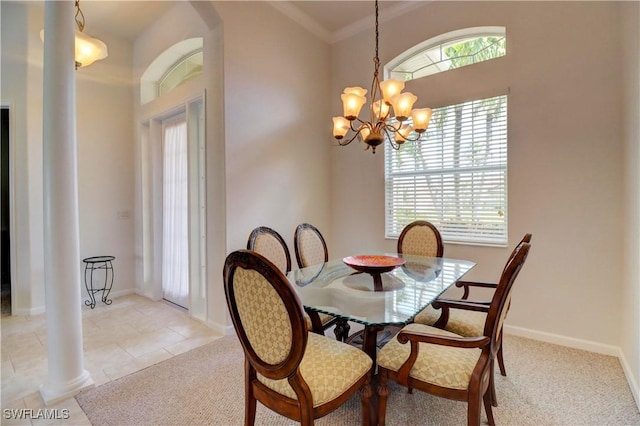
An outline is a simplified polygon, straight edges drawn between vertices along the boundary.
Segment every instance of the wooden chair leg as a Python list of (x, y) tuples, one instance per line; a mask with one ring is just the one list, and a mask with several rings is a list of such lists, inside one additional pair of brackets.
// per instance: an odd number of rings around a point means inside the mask
[(245, 426), (253, 426), (255, 423), (256, 410), (256, 406), (257, 402), (253, 395), (252, 390), (247, 389), (247, 392), (245, 392)]
[(347, 320), (346, 320), (341, 319), (336, 322), (334, 330), (334, 333), (336, 337), (336, 340), (344, 342), (346, 342), (347, 338), (348, 338), (349, 334), (350, 327)]
[(490, 399), (492, 406), (497, 407), (498, 405), (497, 401), (497, 397), (495, 387), (495, 360), (491, 361), (489, 384), (489, 387), (487, 392), (490, 396)]
[(468, 426), (478, 426), (480, 425), (482, 398), (483, 397), (479, 395), (479, 391), (469, 391), (468, 404)]
[(256, 374), (254, 369), (251, 366), (247, 358), (245, 356), (244, 369), (244, 376), (245, 398), (245, 426), (253, 426), (255, 423), (256, 410), (256, 406), (257, 402), (255, 398), (253, 389), (252, 380), (256, 378)]
[(360, 394), (362, 410), (362, 426), (368, 426), (373, 424), (372, 413), (372, 405), (373, 390), (371, 384), (371, 374), (368, 374), (366, 382), (360, 390)]
[(498, 362), (500, 371), (502, 376), (507, 376), (503, 358), (503, 349), (502, 338), (501, 340), (499, 349), (497, 353)]
[(385, 369), (379, 368), (378, 379), (377, 391), (378, 401), (378, 426), (385, 426), (386, 408), (387, 399), (389, 394), (389, 390), (387, 385), (388, 377), (388, 371)]
[(485, 410), (486, 412), (488, 421), (490, 426), (494, 426), (496, 424), (495, 423), (492, 411), (492, 399), (490, 395), (490, 389), (489, 391), (488, 389), (483, 398)]

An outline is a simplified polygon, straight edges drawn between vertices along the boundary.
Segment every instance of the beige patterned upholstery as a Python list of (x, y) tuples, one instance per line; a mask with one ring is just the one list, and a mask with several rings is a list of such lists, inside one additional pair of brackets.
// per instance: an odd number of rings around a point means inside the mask
[[(291, 349), (292, 333), (290, 320), (286, 309), (280, 297), (270, 284), (262, 275), (255, 271), (238, 268), (236, 272), (236, 300), (241, 321), (248, 338), (258, 356), (271, 364), (276, 364), (286, 359)], [(265, 312), (269, 318), (266, 322), (263, 317), (258, 318), (253, 314), (257, 310)], [(286, 337), (282, 337), (283, 333)]]
[(298, 248), (303, 267), (319, 264), (325, 262), (325, 253), (322, 241), (317, 233), (310, 229), (305, 229), (300, 232), (298, 242)]
[(435, 257), (438, 249), (438, 241), (432, 229), (426, 226), (414, 226), (405, 236), (402, 245), (402, 253), (409, 255), (428, 256)]
[[(449, 310), (449, 318), (445, 330), (466, 337), (482, 336), (484, 332), (484, 328), (486, 320), (487, 313), (453, 308)], [(430, 326), (434, 325), (439, 318), (442, 311), (439, 309), (435, 309), (430, 305), (423, 310), (414, 318), (414, 322)]]
[[(464, 336), (427, 325), (414, 322), (403, 329), (378, 352), (377, 394), (378, 398), (378, 425), (384, 426), (389, 392), (388, 379), (410, 389), (417, 389), (434, 395), (467, 403), (467, 424), (480, 425), (483, 406), (490, 426), (495, 424), (492, 407), (497, 406), (494, 372), (494, 359), (500, 364), (502, 348), (501, 329), (509, 306), (513, 285), (529, 253), (530, 244), (523, 240), (514, 251), (502, 273), (498, 284), (474, 283), (479, 286), (495, 288), (490, 304), (469, 302), (461, 303), (445, 300), (437, 301), (441, 306), (448, 306), (449, 311), (471, 309), (488, 310), (481, 334), (475, 327), (476, 319), (462, 318), (471, 323), (460, 327), (461, 331), (468, 332), (474, 336)], [(427, 308), (413, 320), (432, 323), (439, 315), (432, 308)], [(501, 364), (501, 374), (505, 374)]]
[(226, 257), (223, 271), (225, 296), (230, 317), (244, 352), (244, 425), (255, 425), (257, 402), (287, 418), (305, 425), (312, 425), (315, 419), (330, 413), (359, 392), (362, 410), (362, 424), (372, 424), (370, 405), (373, 392), (371, 386), (373, 362), (369, 356), (357, 348), (315, 333), (309, 333), (304, 322), (302, 302), (284, 274), (268, 259), (254, 250), (235, 250)]
[[(423, 343), (419, 343), (419, 355), (410, 373), (411, 377), (424, 382), (448, 388), (464, 390), (468, 388), (471, 375), (481, 354), (481, 350), (476, 348), (468, 349), (459, 348)], [(396, 336), (379, 351), (377, 359), (378, 365), (393, 371), (397, 371), (407, 359), (411, 351), (411, 345), (398, 343)], [(447, 336), (460, 337), (455, 334), (436, 328), (414, 323), (406, 326), (404, 330)]]
[[(312, 394), (314, 407), (324, 404), (337, 398), (358, 381), (372, 367), (372, 362), (368, 355), (356, 348), (326, 337), (310, 332), (306, 350), (300, 365), (300, 371)], [(271, 389), (291, 399), (297, 399), (296, 395), (286, 379), (280, 380), (270, 380), (258, 374), (258, 380)]]
[(398, 253), (405, 255), (425, 256), (434, 257), (442, 257), (444, 248), (441, 235), (437, 228), (430, 222), (422, 220), (417, 220), (405, 226), (399, 236), (397, 244), (397, 249)]
[(261, 254), (277, 266), (283, 273), (287, 273), (287, 254), (283, 249), (282, 245), (276, 238), (269, 234), (264, 233), (257, 236), (254, 243), (253, 250)]

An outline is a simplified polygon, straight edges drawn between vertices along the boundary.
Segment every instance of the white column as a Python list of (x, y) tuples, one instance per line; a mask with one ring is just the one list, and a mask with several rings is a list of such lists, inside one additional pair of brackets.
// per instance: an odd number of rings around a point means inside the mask
[(45, 292), (48, 352), (48, 382), (41, 387), (40, 392), (45, 404), (50, 405), (65, 399), (94, 384), (88, 372), (84, 369), (82, 327), (77, 180), (76, 111), (74, 45), (74, 20), (75, 10), (73, 1), (45, 1), (45, 8), (43, 123), (44, 231)]

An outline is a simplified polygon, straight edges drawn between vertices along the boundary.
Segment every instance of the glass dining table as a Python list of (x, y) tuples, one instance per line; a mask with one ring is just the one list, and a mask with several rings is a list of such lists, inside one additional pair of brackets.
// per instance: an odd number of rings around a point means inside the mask
[(379, 271), (373, 270), (369, 273), (357, 270), (345, 263), (348, 259), (334, 259), (327, 262), (292, 271), (287, 275), (290, 281), (306, 309), (313, 311), (332, 315), (345, 320), (363, 325), (362, 348), (372, 358), (375, 367), (378, 333), (388, 326), (403, 326), (411, 322), (416, 315), (438, 297), (475, 266), (474, 262), (459, 259), (412, 256), (390, 253), (374, 255), (390, 259), (399, 258), (401, 265)]

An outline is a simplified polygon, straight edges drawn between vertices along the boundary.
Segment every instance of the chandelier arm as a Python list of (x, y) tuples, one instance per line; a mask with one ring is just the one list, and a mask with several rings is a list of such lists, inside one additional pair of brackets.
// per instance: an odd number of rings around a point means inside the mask
[(385, 135), (390, 146), (395, 150), (399, 150), (401, 145), (396, 142), (394, 137), (393, 139), (389, 133), (389, 128), (388, 130), (386, 125), (383, 129), (382, 129), (385, 134)]
[(347, 141), (343, 142), (340, 140), (338, 140), (338, 144), (341, 146), (345, 146), (349, 144), (354, 140), (355, 140), (358, 135), (360, 134), (360, 130), (359, 129), (357, 130), (352, 130), (355, 132), (353, 136), (349, 139)]
[[(356, 119), (350, 121), (350, 129), (355, 132), (359, 132), (362, 128), (364, 124), (366, 124), (365, 122), (358, 117), (354, 118)], [(357, 121), (361, 124), (356, 128), (354, 128), (353, 123)]]
[(400, 134), (406, 140), (404, 141), (414, 142), (419, 140), (420, 138), (420, 134), (418, 133), (415, 137), (411, 137), (410, 135), (411, 133), (405, 136), (400, 132), (401, 128), (401, 125), (397, 128), (390, 124), (386, 124), (384, 127), (384, 130), (390, 142), (393, 141), (389, 137), (389, 132), (390, 132), (395, 135), (396, 134)]
[(402, 123), (398, 121), (398, 126), (397, 128), (392, 125), (394, 124), (388, 123), (385, 120), (385, 129), (393, 132), (394, 133), (398, 133), (402, 126)]

